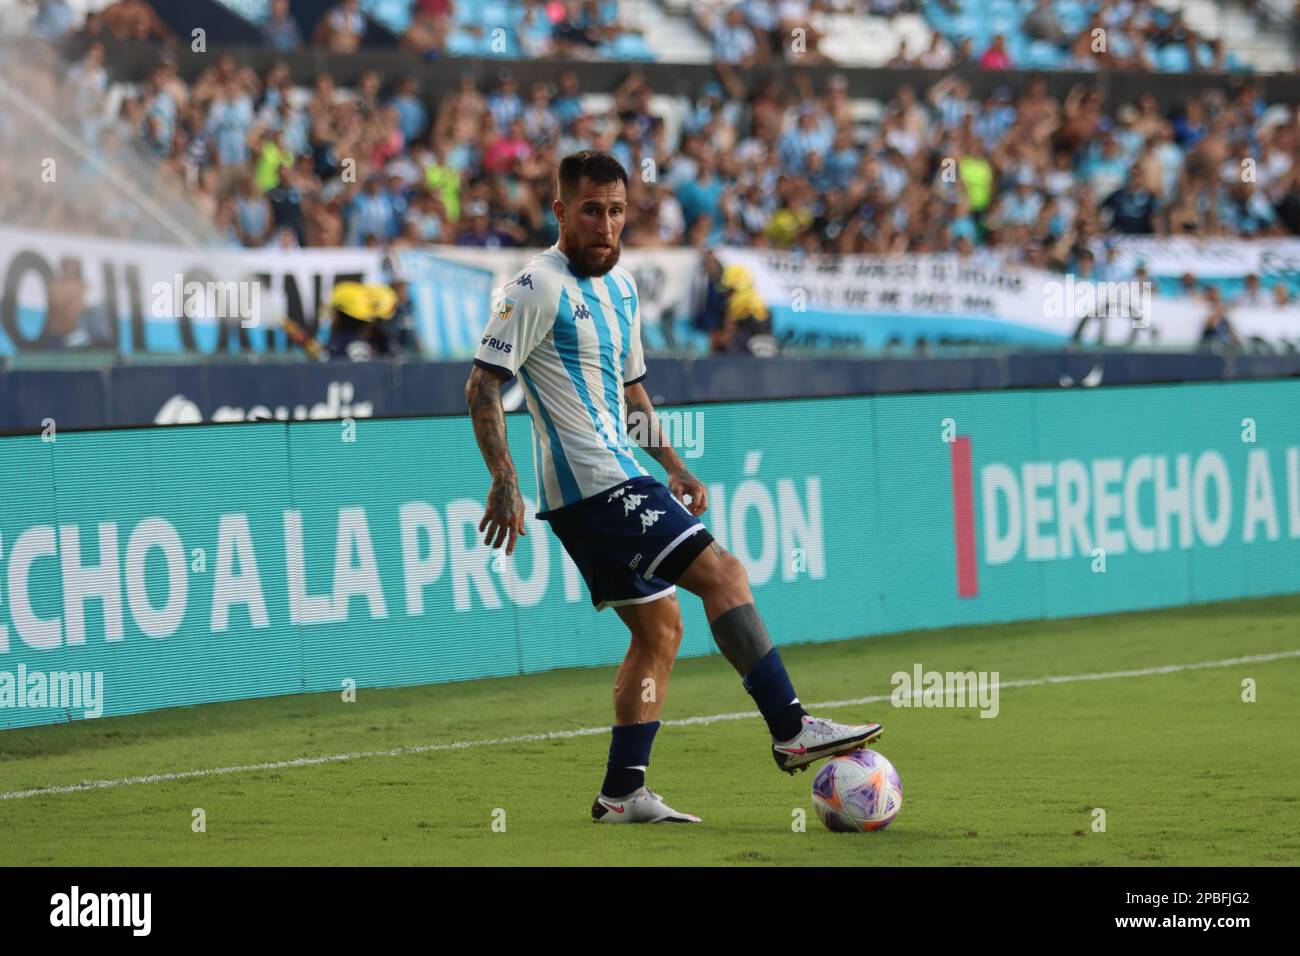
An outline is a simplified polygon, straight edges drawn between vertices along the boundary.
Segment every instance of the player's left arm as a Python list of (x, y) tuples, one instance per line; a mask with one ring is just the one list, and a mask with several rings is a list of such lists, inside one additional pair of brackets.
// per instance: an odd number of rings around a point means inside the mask
[[(624, 387), (630, 435), (636, 436), (637, 443), (666, 470), (669, 489), (688, 509), (692, 514), (698, 516), (706, 510), (708, 505), (706, 487), (686, 467), (672, 446), (665, 440), (649, 396), (640, 380)], [(690, 503), (686, 502), (685, 497), (690, 496)]]

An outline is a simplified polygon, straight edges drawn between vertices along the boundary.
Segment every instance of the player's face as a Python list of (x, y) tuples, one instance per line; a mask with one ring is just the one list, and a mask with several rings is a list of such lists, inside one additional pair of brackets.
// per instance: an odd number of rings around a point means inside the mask
[(569, 258), (573, 270), (581, 275), (598, 276), (606, 274), (619, 261), (621, 233), (625, 224), (626, 190), (621, 180), (598, 185), (584, 176), (572, 197), (567, 202), (556, 200), (555, 212), (560, 224), (561, 248)]

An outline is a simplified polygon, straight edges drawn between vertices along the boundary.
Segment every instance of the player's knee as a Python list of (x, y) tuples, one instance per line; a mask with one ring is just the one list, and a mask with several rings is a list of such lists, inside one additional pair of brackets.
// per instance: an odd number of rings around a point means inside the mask
[(656, 650), (671, 662), (679, 647), (684, 631), (682, 619), (678, 617), (670, 622), (665, 622), (663, 626), (659, 628), (656, 637)]
[(684, 631), (683, 623), (679, 617), (671, 621), (665, 621), (642, 631), (640, 637), (645, 653), (653, 662), (656, 668), (670, 668), (679, 647)]
[(717, 586), (740, 596), (749, 593), (749, 580), (746, 568), (741, 561), (728, 551), (723, 551), (719, 561), (719, 566), (717, 576)]
[(690, 589), (703, 597), (731, 605), (752, 602), (747, 571), (743, 563), (728, 551), (718, 548), (714, 556), (701, 569), (701, 573), (690, 581)]

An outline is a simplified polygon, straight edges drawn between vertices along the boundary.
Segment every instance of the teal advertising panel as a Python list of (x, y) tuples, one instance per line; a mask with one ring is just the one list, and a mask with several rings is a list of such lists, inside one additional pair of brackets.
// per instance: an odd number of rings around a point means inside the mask
[[(511, 414), (508, 431), (531, 521), (512, 559), (486, 549), (477, 533), (489, 481), (467, 418), (277, 422), (0, 437), (0, 727), (10, 728), (224, 700), (369, 687), (421, 684), (618, 663), (628, 639), (614, 611), (594, 612), (581, 578), (545, 524), (530, 516), (536, 505), (530, 422)], [(957, 393), (727, 404), (661, 410), (690, 467), (709, 487), (708, 528), (747, 567), (758, 606), (777, 644), (814, 642), (953, 625), (1088, 615), (1300, 590), (1300, 380), (1118, 388)], [(715, 653), (699, 600), (684, 595), (683, 657)]]

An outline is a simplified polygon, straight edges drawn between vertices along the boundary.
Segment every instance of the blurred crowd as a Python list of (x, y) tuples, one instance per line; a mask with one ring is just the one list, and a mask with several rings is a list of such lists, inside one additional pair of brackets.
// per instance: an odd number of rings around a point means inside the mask
[[(386, 0), (365, 5), (358, 0), (337, 0), (309, 30), (294, 14), (288, 0), (269, 0), (255, 24), (264, 46), (284, 53), (309, 46), (336, 53), (351, 53), (360, 49), (379, 22), (386, 45), (395, 43), (408, 52), (430, 60), (448, 56), (496, 56), (516, 58), (601, 58), (649, 60), (655, 58), (639, 33), (622, 22), (618, 0)], [(107, 45), (142, 41), (174, 46), (178, 41), (147, 0), (114, 0), (101, 10), (90, 10), (82, 16), (69, 0), (17, 0), (31, 9), (30, 32), (54, 42), (77, 32)], [(245, 8), (250, 15), (259, 12), (256, 3)]]
[(1231, 94), (1210, 89), (1165, 112), (1149, 94), (1131, 103), (1105, 104), (1101, 92), (1078, 85), (1058, 100), (1041, 80), (977, 97), (957, 74), (920, 91), (903, 85), (868, 127), (855, 123), (845, 76), (835, 75), (819, 90), (800, 74), (797, 89), (784, 91), (774, 79), (749, 87), (731, 70), (706, 85), (672, 128), (652, 106), (653, 89), (635, 69), (614, 91), (609, 109), (589, 112), (574, 71), (523, 89), (507, 69), (485, 90), (469, 75), (435, 98), (412, 77), (364, 73), (354, 88), (341, 88), (328, 73), (320, 73), (309, 90), (294, 89), (287, 64), (277, 63), (261, 75), (224, 54), (188, 84), (165, 53), (146, 81), (108, 116), (102, 50), (95, 42), (67, 72), (63, 97), (75, 107), (86, 142), (110, 148), (131, 140), (159, 158), (162, 178), (187, 192), (230, 245), (349, 246), (428, 242), (490, 247), (550, 244), (558, 230), (550, 207), (558, 158), (577, 149), (608, 149), (631, 173), (626, 243), (631, 246), (727, 244), (859, 253), (947, 251), (991, 253), (1036, 265), (1073, 269), (1084, 255), (1101, 260), (1109, 233), (1252, 237), (1300, 233), (1300, 122), (1295, 105), (1266, 105), (1248, 79)]
[(1151, 0), (703, 0), (693, 6), (696, 22), (712, 39), (715, 60), (741, 68), (781, 59), (814, 62), (828, 61), (821, 42), (834, 28), (829, 13), (868, 13), (890, 18), (907, 13), (922, 14), (933, 34), (924, 49), (911, 49), (904, 39), (886, 67), (938, 69), (962, 68), (996, 70), (1023, 68), (1094, 71), (1101, 69), (1158, 70), (1171, 72), (1238, 71), (1245, 68), (1217, 37), (1204, 36), (1188, 25), (1180, 12), (1161, 8)]
[[(631, 173), (625, 242), (630, 247), (732, 245), (843, 253), (955, 252), (987, 260), (1111, 279), (1114, 234), (1243, 237), (1300, 234), (1300, 115), (1295, 104), (1266, 104), (1251, 80), (1191, 96), (1167, 111), (1149, 94), (1132, 102), (1106, 103), (1098, 90), (1080, 85), (1055, 98), (1042, 80), (977, 96), (958, 72), (922, 89), (901, 85), (868, 122), (861, 121), (841, 74), (817, 89), (800, 73), (792, 90), (771, 79), (750, 85), (720, 57), (716, 77), (671, 118), (652, 105), (656, 92), (635, 68), (615, 90), (585, 91), (573, 70), (523, 88), (504, 68), (485, 89), (466, 71), (452, 89), (433, 93), (412, 76), (366, 72), (349, 88), (322, 71), (308, 89), (294, 86), (287, 64), (276, 63), (260, 74), (225, 54), (187, 83), (165, 46), (146, 81), (115, 97), (104, 66), (104, 30), (144, 38), (164, 29), (143, 0), (123, 0), (71, 32), (70, 48), (80, 51), (56, 85), (35, 98), (61, 102), (92, 158), (147, 154), (157, 166), (156, 193), (186, 196), (219, 243), (242, 247), (371, 246), (394, 248), (428, 242), (484, 247), (549, 245), (558, 233), (551, 207), (558, 158), (582, 148), (611, 151)], [(0, 197), (6, 220), (114, 235), (113, 224), (89, 223), (83, 205), (20, 189)], [(761, 5), (744, 3), (723, 14), (759, 37), (746, 17)], [(0, 146), (21, 147), (15, 129), (0, 115)], [(97, 205), (91, 213), (111, 220), (130, 197)], [(588, 108), (587, 92), (613, 93), (598, 112)], [(444, 0), (416, 4), (431, 16), (446, 16)], [(882, 0), (878, 13), (911, 8)]]
[[(322, 71), (306, 86), (294, 84), (283, 61), (259, 72), (222, 53), (187, 81), (165, 43), (145, 81), (128, 87), (111, 84), (105, 65), (105, 30), (142, 38), (163, 30), (147, 3), (124, 0), (63, 35), (72, 63), (33, 47), (0, 71), (34, 106), (65, 123), (69, 137), (52, 139), (18, 111), (0, 107), (0, 149), (25, 169), (57, 147), (59, 183), (35, 190), (11, 177), (0, 179), (0, 221), (108, 237), (157, 238), (158, 223), (181, 222), (204, 243), (243, 247), (378, 247), (390, 250), (427, 243), (489, 248), (550, 245), (559, 232), (551, 207), (559, 158), (580, 149), (607, 149), (630, 171), (625, 244), (630, 247), (765, 247), (811, 253), (955, 252), (994, 267), (1019, 264), (1100, 279), (1130, 279), (1116, 265), (1115, 235), (1254, 237), (1300, 234), (1300, 114), (1295, 104), (1266, 104), (1250, 78), (1192, 95), (1166, 110), (1148, 93), (1131, 102), (1106, 102), (1098, 89), (1079, 84), (1057, 98), (1042, 79), (977, 95), (956, 71), (923, 89), (904, 85), (868, 110), (853, 102), (843, 73), (814, 88), (806, 74), (749, 83), (723, 61), (694, 98), (669, 109), (635, 67), (615, 89), (585, 90), (572, 69), (524, 87), (504, 68), (485, 86), (466, 70), (449, 90), (426, 90), (414, 75), (364, 72), (348, 87)], [(771, 326), (763, 304), (707, 258), (715, 287), (710, 330), (716, 348), (763, 347)], [(1216, 304), (1192, 279), (1186, 294)], [(1260, 293), (1286, 298), (1281, 285)]]
[[(902, 39), (888, 67), (1075, 70), (1117, 69), (1174, 72), (1237, 72), (1249, 70), (1218, 37), (1198, 32), (1177, 9), (1167, 9), (1152, 0), (696, 0), (688, 7), (696, 26), (710, 42), (715, 62), (744, 68), (782, 59), (806, 64), (831, 61), (821, 42), (836, 28), (832, 16), (920, 14), (930, 35), (928, 44), (914, 50)], [(271, 0), (246, 7), (265, 46), (285, 53), (307, 46), (343, 53), (358, 51), (378, 25), (376, 43), (395, 44), (420, 58), (465, 57), (646, 60), (657, 59), (638, 28), (658, 10), (612, 0), (356, 0), (338, 0), (310, 26), (299, 21), (287, 0)], [(78, 29), (106, 44), (133, 41), (178, 42), (146, 0), (117, 0), (87, 14), (84, 25), (70, 0), (17, 0), (31, 11), (31, 30), (54, 41)], [(1300, 0), (1291, 0), (1293, 33), (1300, 28)], [(1238, 7), (1253, 8), (1259, 0), (1237, 0)], [(1289, 4), (1276, 0), (1273, 9), (1280, 11)]]

